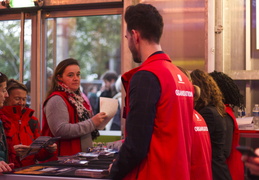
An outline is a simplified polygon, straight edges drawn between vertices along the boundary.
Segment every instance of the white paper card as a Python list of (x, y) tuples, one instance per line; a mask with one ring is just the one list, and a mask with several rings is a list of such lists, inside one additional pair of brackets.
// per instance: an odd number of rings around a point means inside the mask
[(236, 118), (238, 125), (244, 125), (251, 124), (253, 120), (253, 117), (243, 117), (241, 118)]
[(116, 99), (108, 98), (104, 97), (100, 97), (100, 112), (105, 112), (107, 116), (107, 117), (101, 124), (98, 128), (100, 130), (104, 129), (107, 123), (113, 118), (116, 113), (118, 109), (118, 100)]

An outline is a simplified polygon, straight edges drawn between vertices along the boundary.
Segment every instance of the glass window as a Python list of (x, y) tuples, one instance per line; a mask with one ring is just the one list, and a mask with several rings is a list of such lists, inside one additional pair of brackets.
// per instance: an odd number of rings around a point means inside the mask
[[(13, 78), (14, 79), (19, 80), (20, 66), (20, 35), (21, 29), (20, 20), (11, 20), (9, 21), (0, 21), (0, 60), (1, 58), (0, 65), (0, 71), (7, 75), (9, 79)], [(31, 48), (31, 23), (30, 19), (25, 21), (24, 30), (24, 76), (23, 78), (25, 82), (29, 80), (30, 76)]]

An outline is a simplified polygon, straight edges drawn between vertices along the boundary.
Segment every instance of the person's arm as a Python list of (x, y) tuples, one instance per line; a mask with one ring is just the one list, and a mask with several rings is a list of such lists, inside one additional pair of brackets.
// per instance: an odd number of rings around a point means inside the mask
[(230, 158), (229, 157), (231, 153), (232, 145), (233, 138), (234, 126), (233, 120), (229, 114), (227, 114), (224, 116), (224, 120), (226, 124), (226, 137), (224, 147), (224, 154), (226, 158)]
[(160, 97), (161, 90), (159, 82), (156, 76), (150, 72), (144, 71), (140, 71), (135, 74), (132, 78), (130, 85), (130, 91), (129, 95), (130, 105), (130, 110), (126, 122), (126, 126), (127, 136), (121, 148), (117, 158), (114, 162), (111, 168), (110, 173), (113, 179), (121, 179), (132, 170), (141, 163), (141, 162), (146, 156), (148, 152), (149, 146), (151, 140), (156, 112), (156, 105)]
[(95, 130), (95, 127), (91, 119), (88, 119), (84, 121), (73, 124), (69, 123), (69, 115), (66, 103), (64, 101), (60, 96), (52, 96), (48, 101), (46, 105), (44, 110), (46, 115), (47, 121), (51, 131), (54, 136), (60, 136), (61, 138), (68, 139), (82, 136), (83, 135), (90, 133)]
[[(243, 155), (242, 157), (242, 161), (243, 160), (245, 165), (249, 170), (251, 175), (254, 175), (259, 176), (259, 157), (250, 157), (252, 156)], [(259, 148), (258, 148), (255, 150), (255, 154), (257, 154), (259, 156)]]

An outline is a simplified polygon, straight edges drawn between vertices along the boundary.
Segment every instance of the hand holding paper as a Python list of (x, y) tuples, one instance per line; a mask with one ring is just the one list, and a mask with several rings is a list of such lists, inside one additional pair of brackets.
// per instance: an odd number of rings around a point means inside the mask
[(100, 98), (100, 112), (105, 112), (107, 116), (103, 122), (98, 126), (99, 131), (100, 130), (104, 129), (108, 122), (113, 118), (116, 113), (118, 109), (118, 100), (116, 99), (101, 97)]
[(25, 155), (26, 154), (27, 154), (30, 149), (30, 146), (19, 144), (17, 145), (15, 145), (13, 146), (15, 151), (18, 157), (19, 156), (20, 157)]

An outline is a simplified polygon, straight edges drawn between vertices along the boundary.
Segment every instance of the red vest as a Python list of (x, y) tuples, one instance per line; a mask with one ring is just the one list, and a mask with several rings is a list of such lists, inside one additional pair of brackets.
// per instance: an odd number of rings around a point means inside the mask
[[(21, 144), (26, 145), (30, 145), (36, 138), (40, 136), (39, 123), (37, 118), (33, 116), (32, 115), (34, 111), (33, 109), (27, 108), (22, 109), (21, 106), (4, 106), (1, 110), (1, 111), (5, 116), (2, 117), (2, 119), (7, 139), (8, 145), (8, 151), (9, 161), (10, 163), (14, 163), (15, 168), (32, 165), (36, 163), (36, 160), (41, 161), (48, 159), (54, 155), (52, 153), (48, 153), (45, 149), (40, 150), (36, 155), (32, 155), (25, 158), (21, 161), (20, 160), (18, 156), (16, 156), (16, 152), (14, 150), (13, 145)], [(29, 122), (34, 122), (32, 123), (36, 126), (35, 127), (31, 127)]]
[[(59, 140), (57, 144), (58, 146), (58, 156), (66, 156), (73, 155), (79, 152), (81, 152), (81, 144), (80, 137), (76, 137), (78, 138), (68, 139), (63, 139)], [(43, 105), (43, 107), (45, 106), (47, 102), (52, 96), (57, 95), (61, 97), (65, 102), (66, 103), (69, 115), (69, 123), (74, 124), (79, 122), (78, 120), (78, 116), (76, 110), (76, 108), (69, 102), (67, 94), (64, 92), (59, 91), (55, 91), (46, 99)], [(45, 114), (43, 110), (43, 122), (42, 135), (48, 136), (52, 136), (53, 138), (53, 135), (50, 130), (49, 126), (47, 122)], [(89, 107), (85, 102), (84, 105), (88, 110), (89, 108)]]
[(209, 134), (207, 125), (205, 121), (201, 115), (196, 111), (194, 110), (193, 118), (194, 122), (194, 132), (192, 149), (191, 160), (191, 180), (212, 180), (212, 152), (210, 138), (210, 134)]
[(192, 143), (193, 113), (193, 87), (188, 78), (175, 66), (171, 62), (169, 58), (166, 54), (156, 54), (147, 59), (141, 66), (130, 71), (131, 72), (123, 74), (123, 82), (127, 94), (126, 105), (126, 114), (130, 113), (129, 104), (130, 100), (129, 93), (129, 83), (132, 76), (135, 72), (144, 70), (145, 71), (149, 71), (156, 75), (159, 80), (161, 88), (161, 95), (156, 107), (156, 117), (154, 121), (154, 127), (149, 150), (146, 158), (142, 161), (140, 165), (127, 175), (124, 179), (153, 180), (168, 180), (173, 179), (190, 180), (190, 174), (191, 150)]
[(228, 114), (230, 115), (232, 120), (233, 120), (234, 128), (233, 135), (231, 152), (229, 157), (227, 158), (226, 162), (228, 166), (232, 179), (233, 180), (244, 180), (244, 164), (241, 160), (241, 154), (237, 149), (236, 151), (236, 146), (239, 146), (239, 141), (240, 137), (239, 132), (238, 125), (232, 109), (232, 108), (227, 105), (226, 104), (226, 109), (225, 109), (227, 113)]

